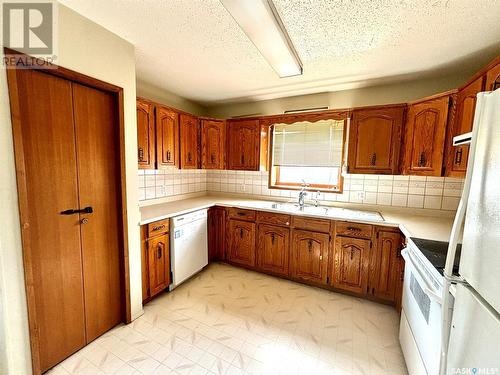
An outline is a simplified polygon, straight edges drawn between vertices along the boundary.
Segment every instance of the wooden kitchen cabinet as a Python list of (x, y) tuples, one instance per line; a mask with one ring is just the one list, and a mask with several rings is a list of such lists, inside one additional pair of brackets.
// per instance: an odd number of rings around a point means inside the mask
[(328, 273), (328, 258), (330, 239), (330, 235), (326, 233), (321, 233), (294, 229), (292, 232), (292, 239), (290, 267), (291, 267), (290, 274), (295, 279), (326, 285)]
[(170, 253), (169, 228), (169, 219), (164, 220), (141, 226), (142, 284), (143, 302), (146, 302), (161, 292), (168, 288), (171, 282)]
[(175, 111), (169, 108), (162, 106), (156, 106), (156, 113), (155, 117), (156, 127), (156, 154), (157, 168), (176, 166), (180, 165), (179, 164), (179, 114)]
[(221, 260), (225, 260), (226, 248), (225, 228), (226, 218), (226, 212), (225, 208), (221, 207), (213, 207), (208, 210), (208, 249), (209, 261)]
[(450, 102), (450, 94), (443, 94), (420, 101), (416, 102), (409, 105), (406, 123), (405, 142), (404, 140), (405, 148), (403, 174), (433, 176), (441, 176), (443, 167), (443, 158), (446, 132)]
[(227, 169), (232, 170), (249, 170), (258, 171), (260, 167), (260, 127), (259, 120), (227, 120)]
[(402, 248), (403, 239), (399, 230), (394, 230), (382, 228), (376, 229), (376, 240), (375, 245), (372, 250), (370, 262), (370, 276), (368, 292), (375, 298), (391, 302), (395, 302), (399, 274), (400, 272), (400, 261), (401, 257), (400, 252)]
[(287, 228), (274, 225), (260, 224), (258, 228), (257, 262), (257, 267), (264, 271), (284, 276), (288, 276), (289, 272), (290, 234), (290, 230)]
[(493, 91), (499, 88), (500, 88), (500, 57), (497, 57), (493, 62), (488, 65), (486, 74), (486, 78), (485, 87), (484, 91)]
[(226, 229), (227, 233), (228, 253), (228, 260), (233, 263), (249, 267), (255, 267), (256, 226), (255, 222), (251, 222), (234, 219), (229, 219), (228, 224)]
[(204, 169), (224, 169), (225, 161), (225, 122), (222, 120), (209, 120), (203, 119), (201, 122), (201, 167)]
[(452, 122), (449, 127), (447, 147), (446, 176), (453, 177), (465, 177), (467, 166), (469, 145), (453, 146), (452, 142), (454, 136), (466, 133), (472, 131), (476, 102), (476, 97), (479, 92), (483, 91), (485, 81), (485, 77), (481, 76), (458, 91), (456, 96), (455, 111)]
[(354, 174), (358, 173), (365, 174), (373, 173), (376, 174), (397, 174), (401, 141), (401, 134), (405, 111), (405, 105), (400, 105), (396, 106), (387, 106), (355, 110), (353, 111), (349, 134), (349, 144), (348, 167), (349, 173)]
[(361, 295), (366, 293), (368, 282), (368, 270), (371, 241), (367, 239), (345, 237), (343, 236), (336, 236), (334, 247), (334, 261), (333, 268), (332, 283), (335, 288), (344, 290)]
[(137, 123), (137, 138), (138, 160), (138, 165), (139, 169), (155, 169), (155, 154), (154, 150), (155, 146), (155, 133), (154, 110), (154, 106), (151, 102), (141, 99), (137, 99), (136, 105)]
[(199, 160), (198, 136), (199, 130), (199, 122), (197, 117), (188, 114), (181, 113), (179, 117), (180, 137), (180, 169), (197, 169)]

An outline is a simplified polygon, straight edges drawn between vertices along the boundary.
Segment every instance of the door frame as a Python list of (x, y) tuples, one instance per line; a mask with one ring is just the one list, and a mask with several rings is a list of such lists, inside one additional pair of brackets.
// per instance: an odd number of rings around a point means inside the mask
[[(120, 169), (119, 176), (121, 215), (122, 246), (120, 250), (122, 302), (122, 322), (131, 323), (129, 259), (125, 167), (124, 111), (123, 96), (123, 88), (53, 64), (45, 63), (46, 67), (33, 69), (30, 58), (26, 58), (23, 63), (22, 68), (17, 68), (18, 64), (14, 62), (10, 68), (6, 69), (10, 104), (17, 186), (21, 233), (23, 252), (24, 274), (28, 315), (28, 319), (32, 365), (33, 374), (41, 374), (39, 351), (39, 333), (37, 327), (37, 323), (34, 288), (31, 244), (27, 232), (29, 230), (28, 226), (23, 224), (27, 218), (28, 207), (27, 198), (28, 197), (25, 174), (25, 157), (22, 139), (22, 125), (20, 119), (20, 110), (17, 81), (17, 72), (21, 69), (32, 69), (112, 94), (114, 98), (118, 116), (117, 120), (119, 128), (118, 139), (120, 158)], [(14, 54), (28, 56), (8, 48), (4, 48), (4, 55)]]

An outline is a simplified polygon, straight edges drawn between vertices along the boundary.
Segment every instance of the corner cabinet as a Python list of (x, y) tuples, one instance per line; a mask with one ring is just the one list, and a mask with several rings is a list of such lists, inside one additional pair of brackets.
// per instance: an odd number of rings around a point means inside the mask
[(330, 238), (329, 234), (303, 230), (297, 230), (292, 230), (291, 265), (291, 277), (300, 280), (317, 284), (327, 284), (328, 268), (328, 261)]
[(201, 167), (204, 169), (224, 169), (225, 163), (225, 121), (221, 120), (213, 120), (201, 119)]
[(402, 127), (405, 113), (405, 105), (399, 105), (397, 106), (388, 106), (365, 109), (361, 109), (353, 111), (349, 134), (349, 144), (348, 167), (349, 173), (354, 174), (358, 173), (365, 174), (397, 174), (398, 169)]
[(146, 302), (161, 292), (167, 289), (171, 282), (170, 254), (169, 219), (164, 220), (141, 226), (142, 277), (142, 284), (143, 302)]
[(260, 167), (260, 127), (259, 120), (227, 120), (227, 169), (232, 170), (247, 170), (258, 171)]
[(451, 102), (449, 93), (445, 95), (436, 97), (414, 103), (409, 105), (406, 124), (405, 141), (405, 149), (403, 174), (429, 176), (442, 176), (444, 150), (449, 108)]
[(197, 169), (199, 161), (199, 150), (198, 146), (199, 132), (199, 121), (197, 117), (185, 113), (181, 113), (179, 117), (180, 137), (180, 167), (183, 169)]
[(155, 109), (152, 103), (138, 98), (136, 104), (137, 126), (137, 145), (138, 165), (139, 169), (155, 169), (155, 154), (154, 150), (155, 146), (155, 130), (154, 113)]

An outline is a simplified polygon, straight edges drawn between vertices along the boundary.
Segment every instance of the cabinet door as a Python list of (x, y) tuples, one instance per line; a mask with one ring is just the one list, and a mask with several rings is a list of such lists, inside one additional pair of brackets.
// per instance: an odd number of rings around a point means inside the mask
[(180, 114), (179, 118), (180, 126), (180, 167), (183, 169), (198, 169), (198, 138), (199, 122), (196, 117), (186, 114)]
[(348, 161), (349, 167), (349, 173), (362, 173), (397, 174), (400, 147), (401, 141), (401, 131), (405, 109), (402, 105), (397, 107), (385, 107), (354, 111), (350, 128), (349, 153)]
[(436, 99), (431, 99), (413, 104), (409, 106), (406, 128), (405, 145), (406, 150), (405, 154), (404, 173), (417, 175), (442, 176), (444, 146), (448, 116), (448, 112), (450, 96), (444, 96)]
[(260, 128), (258, 120), (239, 120), (237, 121), (228, 121), (228, 135), (227, 140), (228, 154), (227, 159), (228, 165), (228, 169), (233, 170), (259, 170)]
[(160, 106), (156, 106), (156, 159), (158, 168), (173, 166), (178, 166), (179, 158), (179, 148), (178, 144), (179, 140), (179, 132), (178, 113), (170, 109)]
[(497, 57), (496, 61), (487, 72), (486, 75), (485, 91), (493, 91), (499, 88), (500, 88), (500, 58)]
[(170, 265), (169, 242), (169, 234), (163, 234), (163, 235), (151, 238), (148, 241), (148, 259), (150, 296), (152, 297), (167, 288), (171, 282), (170, 277)]
[(225, 260), (226, 245), (225, 234), (225, 209), (221, 207), (214, 207), (209, 209), (208, 214), (208, 245), (209, 261), (220, 260)]
[(484, 82), (484, 76), (482, 76), (459, 91), (456, 98), (455, 113), (454, 120), (451, 126), (451, 131), (449, 135), (447, 158), (447, 166), (446, 175), (452, 177), (465, 177), (468, 157), (469, 145), (453, 146), (452, 143), (453, 137), (465, 133), (472, 131), (473, 122), (476, 102), (476, 95), (483, 90)]
[(255, 223), (231, 219), (228, 222), (228, 240), (229, 246), (228, 253), (229, 261), (235, 263), (251, 267), (255, 267), (255, 245), (256, 225)]
[(367, 289), (368, 277), (369, 254), (370, 246), (370, 240), (337, 236), (335, 241), (333, 275), (333, 287), (360, 294), (365, 294)]
[(138, 158), (138, 165), (139, 169), (155, 169), (155, 155), (154, 151), (155, 135), (154, 112), (154, 107), (152, 103), (139, 99), (138, 98), (136, 107), (137, 117), (137, 136)]
[(323, 284), (327, 284), (327, 261), (330, 238), (329, 234), (307, 231), (297, 230), (293, 230), (292, 243), (291, 276), (298, 279)]
[(376, 246), (373, 248), (371, 256), (370, 278), (369, 293), (377, 298), (389, 301), (394, 301), (397, 284), (397, 280), (399, 268), (399, 262), (402, 240), (400, 232), (380, 230), (377, 233)]
[(258, 267), (263, 270), (277, 274), (287, 276), (289, 272), (289, 254), (290, 250), (289, 245), (290, 230), (287, 228), (271, 225), (264, 224), (259, 225), (258, 234), (257, 261)]
[(224, 121), (206, 120), (201, 120), (201, 164), (203, 169), (224, 169), (225, 141), (225, 125)]

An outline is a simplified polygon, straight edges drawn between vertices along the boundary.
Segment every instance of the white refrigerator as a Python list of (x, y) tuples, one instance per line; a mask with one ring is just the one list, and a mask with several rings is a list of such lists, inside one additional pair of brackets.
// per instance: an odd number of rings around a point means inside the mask
[[(443, 315), (441, 374), (464, 374), (481, 375), (500, 374), (500, 89), (492, 92), (478, 94), (473, 129), (470, 139), (470, 150), (467, 174), (464, 189), (455, 220), (449, 244), (445, 275), (446, 282), (443, 292), (443, 311), (447, 311), (450, 282), (456, 287), (454, 306), (451, 322), (447, 316)], [(459, 277), (451, 276), (457, 240), (462, 226), (463, 232)]]

